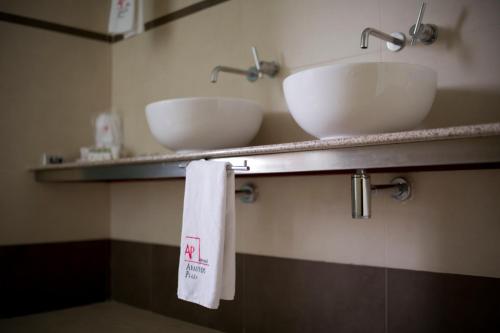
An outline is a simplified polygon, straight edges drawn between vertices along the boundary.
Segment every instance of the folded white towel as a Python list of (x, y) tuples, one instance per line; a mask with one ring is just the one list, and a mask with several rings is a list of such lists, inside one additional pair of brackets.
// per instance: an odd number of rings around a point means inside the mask
[(218, 308), (220, 299), (229, 300), (234, 299), (235, 289), (235, 195), (234, 172), (226, 169), (227, 164), (223, 162), (201, 160), (189, 163), (186, 172), (186, 178), (180, 258), (178, 277), (178, 298), (195, 303), (213, 309)]

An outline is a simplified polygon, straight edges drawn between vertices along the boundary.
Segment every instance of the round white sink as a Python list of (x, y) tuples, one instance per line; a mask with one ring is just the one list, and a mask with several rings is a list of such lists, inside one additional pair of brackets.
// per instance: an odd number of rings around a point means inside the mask
[(145, 111), (147, 120), (150, 130), (154, 137), (159, 143), (167, 148), (178, 151), (194, 151), (245, 146), (254, 138), (260, 127), (263, 115), (262, 107), (255, 102), (243, 99), (215, 97), (194, 97), (190, 98), (184, 98), (164, 100), (148, 104)]
[(336, 137), (400, 131), (414, 128), (426, 117), (433, 103), (436, 91), (437, 75), (434, 70), (420, 65), (399, 63), (355, 63), (331, 65), (307, 70), (291, 75), (284, 80), (284, 91), (287, 104), (294, 119), (306, 132), (321, 139), (327, 139)]

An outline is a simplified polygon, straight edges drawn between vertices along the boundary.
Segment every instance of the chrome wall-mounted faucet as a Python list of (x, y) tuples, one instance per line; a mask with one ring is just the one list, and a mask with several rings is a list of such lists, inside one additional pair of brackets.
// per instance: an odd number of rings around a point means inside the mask
[(252, 82), (258, 79), (258, 74), (254, 71), (250, 70), (246, 70), (225, 66), (215, 66), (210, 75), (210, 82), (212, 83), (216, 83), (218, 79), (218, 76), (220, 72), (224, 72), (228, 73), (241, 75), (246, 76), (247, 80)]
[(266, 61), (260, 61), (256, 48), (252, 46), (252, 52), (255, 64), (255, 66), (252, 66), (246, 70), (225, 66), (217, 66), (211, 71), (210, 78), (210, 82), (215, 83), (217, 82), (219, 73), (223, 72), (235, 74), (242, 75), (246, 77), (248, 81), (253, 82), (262, 77), (264, 74), (270, 77), (274, 77), (279, 73), (280, 67), (278, 63), (273, 61), (272, 62)]
[(406, 43), (406, 37), (404, 33), (398, 32), (391, 33), (390, 35), (376, 29), (368, 27), (364, 29), (361, 35), (361, 43), (360, 47), (363, 49), (368, 49), (368, 41), (370, 35), (374, 36), (387, 42), (386, 44), (388, 49), (395, 52), (403, 49)]
[[(404, 33), (400, 32), (395, 32), (388, 34), (373, 28), (365, 28), (361, 35), (361, 42), (360, 47), (364, 49), (368, 48), (368, 40), (370, 35), (371, 35), (386, 41), (386, 45), (389, 50), (394, 52), (402, 50), (406, 44), (406, 37)], [(414, 45), (416, 41), (419, 41), (426, 45), (432, 44), (437, 38), (437, 34), (438, 30), (436, 25), (430, 24), (423, 24), (422, 20), (426, 4), (427, 3), (423, 2), (418, 15), (416, 24), (410, 28), (409, 32), (411, 39), (410, 45)]]

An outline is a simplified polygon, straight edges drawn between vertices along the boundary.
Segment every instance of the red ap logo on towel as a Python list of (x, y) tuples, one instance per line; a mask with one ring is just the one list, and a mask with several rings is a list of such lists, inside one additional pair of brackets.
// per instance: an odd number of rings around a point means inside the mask
[(190, 236), (186, 236), (185, 243), (184, 254), (186, 262), (187, 261), (202, 264), (208, 264), (208, 260), (202, 259), (201, 252), (201, 239), (198, 237)]
[(185, 254), (185, 258), (186, 260), (198, 262), (199, 260), (200, 240), (198, 237), (186, 236), (186, 245), (184, 253)]

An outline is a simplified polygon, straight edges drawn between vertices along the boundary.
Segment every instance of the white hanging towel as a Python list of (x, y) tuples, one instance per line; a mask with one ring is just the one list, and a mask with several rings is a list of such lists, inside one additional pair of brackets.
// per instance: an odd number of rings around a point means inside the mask
[(110, 17), (109, 16), (108, 32), (112, 34), (124, 34), (124, 39), (140, 33), (144, 31), (143, 6), (143, 0), (111, 0)]
[(217, 309), (219, 305), (219, 300), (233, 300), (235, 292), (235, 187), (234, 172), (227, 169), (227, 164), (223, 162), (199, 160), (189, 163), (186, 170), (186, 178), (181, 245), (178, 279), (178, 298), (204, 306), (211, 309)]

